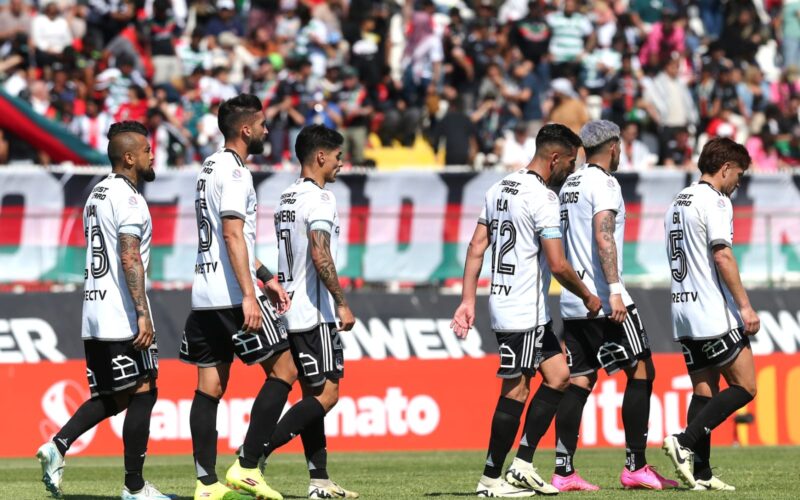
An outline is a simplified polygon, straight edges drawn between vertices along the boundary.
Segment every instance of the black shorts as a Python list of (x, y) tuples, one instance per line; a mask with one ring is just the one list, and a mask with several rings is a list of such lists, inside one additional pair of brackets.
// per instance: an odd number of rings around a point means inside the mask
[(610, 375), (622, 369), (632, 367), (639, 361), (651, 358), (651, 352), (647, 335), (635, 305), (627, 306), (628, 313), (625, 320), (622, 324), (615, 323), (607, 318), (564, 320), (564, 340), (567, 350), (567, 361), (572, 377), (590, 374), (602, 368)]
[(148, 379), (156, 380), (158, 372), (158, 351), (155, 340), (148, 350), (138, 351), (133, 346), (133, 340), (119, 341), (106, 341), (89, 339), (84, 341), (86, 364), (86, 371), (90, 392), (92, 397), (117, 393), (136, 386), (140, 381)]
[(291, 353), (298, 370), (298, 374), (302, 381), (310, 386), (315, 387), (322, 385), (326, 379), (337, 381), (344, 377), (343, 345), (335, 323), (323, 323), (305, 332), (290, 332), (289, 339)]
[(720, 368), (735, 360), (742, 350), (750, 345), (750, 340), (743, 332), (743, 328), (737, 328), (720, 337), (712, 339), (684, 339), (680, 341), (687, 369), (689, 374), (712, 368)]
[(258, 363), (288, 349), (287, 335), (285, 326), (265, 297), (261, 297), (259, 301), (262, 313), (262, 329), (254, 333), (246, 333), (241, 330), (244, 320), (242, 306), (237, 306), (223, 309), (201, 310), (193, 310), (186, 321), (179, 357), (183, 361), (203, 367), (210, 367), (228, 363), (232, 363), (234, 354), (247, 365)]
[(552, 357), (563, 353), (558, 340), (553, 331), (552, 322), (545, 324), (523, 332), (495, 332), (499, 348), (500, 360), (497, 376), (506, 379), (515, 378), (523, 375), (534, 376), (542, 362)]

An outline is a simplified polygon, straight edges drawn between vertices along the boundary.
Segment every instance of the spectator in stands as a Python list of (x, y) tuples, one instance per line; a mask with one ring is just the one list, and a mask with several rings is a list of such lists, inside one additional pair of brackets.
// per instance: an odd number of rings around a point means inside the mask
[(546, 57), (548, 52), (552, 32), (544, 14), (543, 4), (535, 0), (528, 3), (528, 12), (525, 17), (517, 21), (510, 27), (509, 38), (509, 43), (519, 49), (527, 60), (533, 64), (538, 77), (546, 87), (550, 80), (549, 64)]
[(343, 85), (338, 97), (338, 106), (341, 110), (343, 128), (341, 132), (344, 137), (343, 156), (354, 165), (364, 165), (364, 153), (370, 128), (371, 118), (374, 109), (372, 101), (364, 86), (359, 82), (359, 76), (356, 69), (348, 66), (343, 69)]
[(151, 81), (155, 85), (175, 82), (181, 75), (179, 60), (176, 54), (176, 46), (182, 31), (176, 20), (172, 16), (171, 8), (172, 0), (153, 0), (153, 18), (147, 22), (146, 29), (149, 37), (154, 73)]
[(675, 167), (687, 170), (693, 166), (693, 150), (690, 141), (690, 134), (688, 128), (677, 128), (671, 132), (669, 139), (665, 143), (660, 161), (661, 164), (668, 167)]
[(202, 98), (208, 106), (214, 100), (224, 101), (234, 97), (239, 94), (236, 89), (229, 81), (229, 68), (222, 66), (218, 66), (212, 70), (211, 75), (200, 78), (199, 86)]
[(616, 123), (623, 123), (638, 106), (641, 95), (640, 72), (634, 68), (638, 68), (638, 61), (632, 54), (628, 53), (622, 57), (620, 70), (616, 75), (612, 77), (605, 89), (605, 93), (604, 98), (609, 104), (607, 115), (608, 119)]
[(108, 144), (107, 136), (107, 132), (110, 126), (114, 121), (110, 115), (101, 109), (104, 107), (102, 101), (98, 101), (90, 98), (86, 103), (86, 111), (85, 115), (76, 117), (73, 121), (70, 130), (84, 142), (99, 152), (106, 152)]
[(684, 30), (678, 23), (678, 14), (674, 11), (670, 10), (663, 13), (660, 21), (653, 24), (645, 42), (642, 46), (639, 53), (639, 58), (642, 65), (647, 65), (654, 59), (659, 67), (665, 65), (673, 53), (683, 54), (685, 51), (685, 35)]
[[(710, 113), (713, 122), (715, 117), (732, 125), (737, 132), (733, 139), (743, 143), (746, 139), (747, 124), (746, 120), (749, 116), (747, 110), (738, 90), (735, 78), (737, 70), (731, 67), (723, 67), (719, 75), (712, 97), (712, 105)], [(722, 117), (723, 112), (726, 114)]]
[(73, 37), (67, 20), (62, 16), (58, 5), (55, 1), (46, 4), (42, 13), (36, 15), (31, 24), (31, 41), (36, 54), (35, 58), (37, 66), (48, 69), (56, 62), (62, 62), (64, 58), (64, 50), (72, 45)]
[(726, 56), (738, 64), (742, 62), (754, 64), (756, 52), (765, 39), (764, 28), (753, 4), (749, 2), (726, 2), (726, 20), (720, 40), (721, 45), (725, 52)]
[(28, 5), (26, 0), (10, 0), (8, 4), (4, 9), (0, 10), (0, 49), (5, 53), (10, 51), (10, 45), (14, 39), (21, 35), (27, 38), (31, 32), (31, 18)]
[(137, 86), (148, 91), (150, 87), (146, 79), (134, 67), (134, 62), (132, 57), (126, 54), (119, 57), (116, 62), (116, 66), (105, 70), (96, 77), (96, 90), (106, 93), (106, 110), (113, 115), (117, 113), (121, 105), (129, 101), (129, 87)]
[(635, 122), (627, 122), (623, 127), (620, 137), (621, 141), (619, 171), (626, 172), (642, 172), (650, 169), (653, 165), (651, 152), (647, 146), (638, 139), (639, 133), (639, 125)]
[(401, 67), (405, 68), (403, 75), (403, 87), (406, 93), (405, 99), (410, 106), (420, 108), (424, 106), (427, 96), (435, 93), (442, 73), (442, 62), (444, 58), (443, 45), (440, 37), (433, 31), (433, 20), (430, 14), (420, 11), (413, 14), (411, 21), (411, 26), (407, 38), (407, 44), (402, 58)]
[(800, 0), (783, 0), (782, 11), (781, 9), (780, 27), (783, 61), (785, 67), (792, 66), (796, 68), (800, 68)]
[(546, 121), (563, 124), (575, 132), (578, 133), (583, 125), (590, 120), (586, 105), (575, 91), (571, 81), (565, 78), (556, 78), (551, 83), (551, 96), (545, 106), (548, 110)]
[(534, 70), (534, 64), (528, 60), (524, 60), (514, 65), (512, 69), (512, 80), (518, 91), (514, 96), (521, 111), (521, 120), (528, 128), (528, 134), (533, 138), (543, 123), (542, 101), (543, 101), (542, 89), (546, 88), (545, 84)]
[(211, 18), (205, 27), (205, 34), (216, 37), (222, 33), (227, 31), (232, 33), (238, 37), (243, 37), (245, 33), (244, 26), (241, 19), (237, 14), (235, 5), (233, 0), (217, 0), (216, 4), (217, 14)]
[(414, 144), (417, 128), (421, 118), (421, 109), (409, 107), (405, 99), (399, 83), (393, 80), (389, 68), (385, 68), (382, 83), (378, 86), (376, 108), (383, 116), (378, 132), (383, 147), (390, 146), (396, 139), (402, 146), (410, 147)]
[(549, 47), (550, 60), (552, 64), (551, 71), (553, 77), (576, 77), (578, 73), (580, 60), (594, 48), (595, 40), (594, 28), (588, 18), (577, 11), (577, 0), (564, 0), (563, 10), (551, 13), (545, 18), (552, 32)]
[(134, 21), (136, 9), (133, 0), (88, 0), (89, 11), (87, 19), (87, 34), (92, 40), (92, 45), (101, 48), (105, 46), (125, 29), (128, 25)]
[(438, 154), (442, 141), (444, 142), (445, 156), (445, 165), (471, 165), (477, 150), (476, 129), (471, 118), (463, 111), (459, 97), (451, 90), (445, 93), (449, 99), (447, 112), (442, 119), (438, 121), (430, 136), (434, 152)]
[[(675, 134), (688, 134), (688, 127), (696, 125), (698, 121), (698, 117), (695, 104), (688, 86), (679, 76), (681, 57), (676, 52), (670, 59), (665, 66), (645, 89), (644, 99), (656, 110), (653, 116), (659, 127), (661, 142), (660, 150), (665, 148), (665, 142), (675, 141)], [(662, 162), (668, 157), (662, 152)], [(683, 163), (673, 160), (675, 164), (683, 164)]]
[(200, 156), (205, 158), (224, 145), (224, 138), (218, 124), (218, 113), (221, 102), (219, 99), (215, 99), (210, 104), (208, 111), (201, 117), (197, 126), (198, 135), (197, 136), (197, 142), (199, 149)]
[(119, 106), (117, 112), (114, 116), (114, 121), (118, 122), (127, 120), (136, 121), (142, 123), (146, 120), (148, 108), (147, 94), (144, 88), (133, 85), (128, 90), (128, 100)]
[(753, 163), (754, 171), (759, 172), (766, 172), (773, 173), (778, 171), (780, 167), (780, 158), (775, 143), (775, 138), (771, 134), (762, 131), (762, 133), (751, 136), (745, 145), (751, 157)]
[(203, 39), (204, 35), (202, 29), (196, 28), (192, 31), (189, 43), (185, 43), (179, 44), (176, 52), (182, 71), (183, 76), (190, 76), (197, 67), (207, 71), (211, 69), (211, 56), (207, 48), (203, 46)]
[(324, 125), (329, 128), (338, 129), (342, 128), (343, 124), (342, 113), (337, 104), (327, 100), (322, 92), (315, 92), (311, 103), (309, 104), (305, 118), (305, 125)]
[(500, 156), (500, 163), (505, 169), (510, 171), (522, 168), (528, 165), (535, 152), (536, 147), (535, 136), (529, 135), (529, 128), (525, 123), (521, 122), (515, 125), (513, 129), (505, 132), (502, 147), (502, 152)]

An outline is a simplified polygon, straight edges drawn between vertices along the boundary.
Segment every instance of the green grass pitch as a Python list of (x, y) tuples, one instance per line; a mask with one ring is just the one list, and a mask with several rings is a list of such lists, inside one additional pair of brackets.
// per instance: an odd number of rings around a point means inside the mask
[[(701, 493), (676, 490), (663, 492), (623, 491), (617, 480), (625, 458), (623, 450), (581, 450), (576, 457), (576, 466), (585, 478), (600, 485), (602, 490), (596, 493), (564, 493), (559, 496), (579, 499), (616, 498), (628, 499), (666, 497), (670, 499), (723, 497), (741, 499), (800, 499), (800, 489), (795, 489), (800, 478), (800, 447), (717, 448), (711, 452), (716, 474), (737, 487), (738, 491), (730, 493)], [(364, 499), (425, 498), (438, 499), (472, 497), (482, 469), (483, 452), (456, 452), (330, 453), (329, 470), (333, 479), (350, 489), (359, 491)], [(68, 458), (64, 482), (65, 498), (96, 500), (119, 498), (123, 476), (122, 458)], [(0, 460), (0, 499), (34, 499), (48, 498), (40, 481), (40, 468), (35, 458)], [(155, 456), (147, 458), (145, 477), (166, 493), (176, 493), (182, 500), (191, 498), (194, 486), (193, 468), (190, 456)], [(306, 498), (308, 480), (303, 457), (297, 454), (276, 455), (269, 463), (267, 478), (271, 485), (283, 493), (286, 498)], [(665, 475), (674, 478), (674, 473), (660, 449), (652, 448), (648, 454), (649, 461)], [(553, 461), (553, 450), (543, 450), (536, 454), (535, 463), (548, 477)], [(218, 472), (221, 476), (234, 457), (225, 455), (218, 458)]]

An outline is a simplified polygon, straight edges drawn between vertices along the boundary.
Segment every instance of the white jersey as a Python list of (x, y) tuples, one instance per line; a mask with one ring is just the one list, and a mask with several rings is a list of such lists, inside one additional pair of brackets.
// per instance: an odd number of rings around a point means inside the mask
[(198, 251), (195, 268), (195, 276), (192, 289), (192, 306), (194, 310), (227, 308), (241, 304), (243, 295), (230, 261), (226, 244), (223, 237), (222, 219), (228, 215), (244, 220), (243, 234), (247, 249), (250, 275), (257, 295), (262, 295), (256, 281), (255, 258), (256, 223), (257, 201), (251, 173), (244, 165), (238, 154), (229, 149), (222, 149), (208, 157), (203, 164), (197, 178), (195, 203), (198, 231)]
[[(619, 183), (615, 178), (597, 165), (588, 164), (567, 178), (560, 192), (561, 212), (561, 224), (564, 237), (565, 254), (568, 260), (590, 292), (601, 298), (603, 308), (599, 316), (606, 316), (612, 311), (609, 304), (610, 292), (607, 280), (601, 266), (598, 249), (594, 233), (594, 216), (600, 212), (609, 210), (615, 212), (615, 223), (614, 238), (617, 250), (617, 267), (620, 279), (623, 271), (623, 261), (622, 256), (626, 213)], [(561, 316), (565, 319), (586, 319), (588, 311), (579, 297), (563, 287), (560, 300)], [(626, 290), (621, 297), (626, 307), (634, 303)]]
[(331, 191), (323, 189), (311, 179), (300, 178), (282, 193), (275, 215), (275, 230), (279, 248), (278, 269), (278, 278), (292, 298), (292, 306), (284, 317), (290, 332), (308, 331), (321, 323), (334, 323), (336, 319), (335, 303), (331, 294), (319, 277), (311, 258), (309, 234), (313, 229), (330, 233), (330, 251), (332, 258), (336, 259), (338, 244), (338, 237), (340, 229), (335, 197)]
[(733, 213), (730, 199), (704, 181), (683, 189), (675, 198), (665, 216), (665, 231), (666, 247), (671, 269), (671, 292), (673, 331), (674, 339), (702, 339), (720, 337), (743, 325), (740, 313), (729, 290), (717, 271), (712, 249), (718, 245), (732, 246), (733, 225), (732, 221)]
[(487, 191), (483, 208), (478, 222), (487, 226), (492, 250), (492, 278), (489, 303), (492, 326), (493, 330), (501, 332), (518, 332), (527, 331), (551, 321), (547, 299), (551, 276), (545, 255), (541, 250), (540, 238), (561, 238), (559, 223), (559, 205), (557, 195), (547, 188), (543, 180), (534, 172), (522, 169), (505, 177)]
[(137, 316), (135, 306), (126, 282), (119, 252), (119, 234), (131, 234), (140, 239), (140, 253), (145, 274), (148, 268), (152, 230), (151, 218), (146, 201), (126, 177), (116, 174), (110, 174), (93, 188), (85, 205), (83, 216), (84, 233), (87, 244), (84, 277), (85, 275), (84, 302), (82, 316), (82, 338), (115, 341), (130, 340), (138, 334)]

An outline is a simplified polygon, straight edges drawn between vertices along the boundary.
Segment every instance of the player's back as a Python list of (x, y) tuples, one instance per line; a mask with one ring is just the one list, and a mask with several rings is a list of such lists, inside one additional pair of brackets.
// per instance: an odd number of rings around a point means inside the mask
[(339, 224), (335, 198), (332, 192), (324, 189), (310, 179), (300, 178), (285, 190), (281, 195), (278, 207), (274, 215), (276, 236), (278, 240), (279, 253), (278, 266), (278, 278), (292, 298), (292, 306), (285, 316), (290, 331), (307, 331), (322, 323), (335, 322), (336, 315), (334, 302), (330, 293), (320, 279), (311, 257), (310, 230), (320, 230), (330, 234), (330, 250), (332, 258), (336, 258), (338, 242)]
[(133, 184), (124, 176), (111, 173), (93, 188), (85, 205), (83, 216), (84, 233), (87, 244), (85, 271), (84, 304), (82, 316), (82, 337), (106, 340), (126, 340), (134, 337), (138, 330), (135, 306), (126, 284), (119, 251), (119, 233), (135, 235), (140, 241), (140, 253), (145, 273), (148, 268), (152, 229), (150, 215), (146, 202)]
[[(618, 181), (598, 165), (588, 164), (585, 167), (570, 175), (563, 184), (560, 194), (561, 210), (561, 223), (564, 240), (565, 253), (568, 260), (589, 290), (600, 297), (604, 307), (599, 316), (604, 316), (610, 312), (609, 296), (610, 292), (607, 280), (602, 268), (594, 228), (594, 216), (603, 211), (614, 211), (614, 239), (617, 250), (617, 267), (620, 278), (623, 272), (622, 250), (624, 241), (625, 219), (625, 207)], [(561, 316), (566, 319), (585, 319), (588, 312), (581, 299), (564, 288), (561, 294)], [(623, 296), (623, 302), (627, 305), (634, 303), (626, 291)]]
[(507, 176), (489, 189), (485, 197), (484, 207), (479, 222), (487, 225), (492, 252), (492, 279), (489, 302), (493, 329), (497, 331), (526, 331), (548, 322), (550, 318), (546, 299), (550, 281), (550, 272), (540, 245), (539, 236), (548, 231), (556, 231), (560, 237), (559, 224), (558, 199), (555, 193), (548, 189), (541, 177), (530, 171), (523, 169)]
[(247, 249), (251, 279), (256, 283), (254, 260), (255, 254), (256, 220), (257, 202), (251, 174), (234, 150), (222, 149), (207, 158), (197, 176), (195, 205), (198, 231), (198, 251), (195, 268), (195, 275), (192, 291), (192, 309), (219, 309), (242, 304), (242, 292), (231, 264), (223, 234), (223, 217), (236, 217), (244, 221), (243, 234)]
[(742, 325), (741, 317), (729, 290), (721, 279), (714, 260), (713, 247), (720, 245), (732, 246), (732, 209), (730, 199), (704, 181), (683, 189), (675, 198), (665, 216), (665, 233), (666, 247), (671, 269), (671, 295), (674, 335), (676, 339), (709, 338), (721, 336)]

